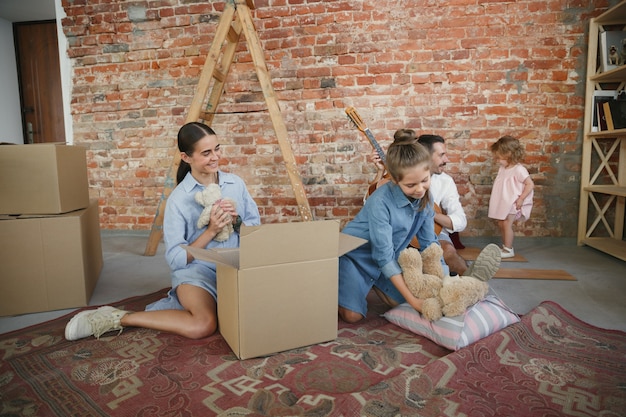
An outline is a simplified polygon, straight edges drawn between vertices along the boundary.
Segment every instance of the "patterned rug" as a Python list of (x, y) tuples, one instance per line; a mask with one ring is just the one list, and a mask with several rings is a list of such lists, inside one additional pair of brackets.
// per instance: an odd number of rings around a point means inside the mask
[(554, 302), (545, 301), (524, 316), (521, 321), (464, 348), (439, 359), (419, 369), (413, 369), (385, 382), (390, 388), (386, 397), (386, 404), (403, 404), (397, 407), (399, 414), (434, 417), (445, 416), (507, 416), (511, 417), (580, 416), (626, 416), (626, 333), (594, 327), (577, 319)]
[[(521, 322), (454, 353), (399, 328), (378, 316), (385, 309), (375, 298), (369, 297), (374, 309), (363, 322), (353, 325), (340, 322), (338, 338), (332, 342), (293, 350), (262, 358), (238, 361), (219, 334), (198, 342), (145, 329), (125, 329), (122, 334), (67, 343), (63, 336), (66, 317), (0, 336), (0, 416), (264, 416), (450, 416), (505, 415), (510, 416), (623, 415), (626, 403), (626, 334), (594, 328), (577, 320), (554, 303), (543, 303), (524, 317)], [(115, 303), (122, 308), (137, 310), (162, 296), (164, 291)]]

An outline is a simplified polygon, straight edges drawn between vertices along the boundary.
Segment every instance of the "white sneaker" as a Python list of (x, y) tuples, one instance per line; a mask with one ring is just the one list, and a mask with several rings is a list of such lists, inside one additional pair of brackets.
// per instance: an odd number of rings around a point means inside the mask
[(75, 315), (68, 323), (65, 330), (65, 339), (72, 341), (87, 337), (92, 335), (97, 338), (110, 331), (119, 330), (119, 334), (123, 329), (120, 323), (121, 318), (128, 312), (109, 306), (104, 306), (94, 310), (83, 311)]
[(501, 254), (501, 258), (503, 259), (507, 258), (511, 258), (515, 256), (514, 250), (513, 248), (509, 248), (503, 245), (502, 247)]
[(473, 264), (471, 264), (464, 274), (464, 275), (473, 277), (485, 282), (489, 281), (495, 274), (500, 267), (501, 255), (501, 249), (495, 244), (489, 244), (480, 252)]

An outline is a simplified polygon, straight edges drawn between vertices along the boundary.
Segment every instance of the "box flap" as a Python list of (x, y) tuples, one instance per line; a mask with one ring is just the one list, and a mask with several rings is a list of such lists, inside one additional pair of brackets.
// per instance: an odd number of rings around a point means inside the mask
[(337, 256), (340, 256), (368, 242), (367, 240), (349, 235), (348, 234), (340, 233), (339, 238), (339, 248)]
[(235, 354), (239, 356), (240, 348), (240, 311), (241, 307), (239, 293), (239, 281), (238, 277), (239, 271), (234, 268), (217, 263), (217, 274), (220, 278), (217, 281), (217, 292), (219, 301), (217, 306), (218, 312), (219, 331), (224, 339), (232, 349)]
[(240, 237), (240, 268), (243, 269), (269, 265), (275, 265), (279, 264), (337, 257), (339, 229), (339, 221), (335, 220), (277, 223), (248, 227), (242, 226)]
[(321, 259), (336, 258), (364, 244), (367, 240), (345, 234), (339, 232), (339, 222), (335, 220), (270, 224), (248, 227), (242, 226), (241, 233), (240, 248), (216, 248), (204, 249), (181, 245), (186, 250), (197, 259), (229, 266), (238, 269), (242, 269)]
[(239, 249), (235, 248), (215, 248), (205, 249), (197, 248), (186, 245), (179, 245), (186, 250), (195, 258), (201, 260), (226, 265), (238, 269), (239, 267)]

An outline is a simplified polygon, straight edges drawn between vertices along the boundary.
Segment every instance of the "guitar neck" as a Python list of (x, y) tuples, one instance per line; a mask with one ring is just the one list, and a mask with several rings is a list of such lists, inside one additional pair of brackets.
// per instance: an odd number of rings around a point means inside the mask
[(364, 132), (366, 136), (377, 153), (379, 157), (384, 164), (386, 157), (382, 149), (378, 143), (369, 129), (370, 128), (365, 128)]

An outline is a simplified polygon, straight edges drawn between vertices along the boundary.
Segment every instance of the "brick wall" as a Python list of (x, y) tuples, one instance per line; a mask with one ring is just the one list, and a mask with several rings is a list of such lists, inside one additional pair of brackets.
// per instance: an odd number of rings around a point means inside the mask
[[(536, 183), (533, 217), (517, 230), (521, 236), (575, 236), (577, 223), (587, 26), (589, 18), (607, 9), (608, 1), (539, 0), (517, 1), (460, 0), (348, 1), (312, 0), (256, 0), (254, 19), (312, 211), (317, 219), (350, 219), (361, 207), (362, 197), (376, 170), (367, 161), (372, 149), (363, 135), (346, 119), (344, 108), (355, 106), (377, 139), (385, 146), (397, 128), (410, 127), (421, 133), (438, 133), (446, 138), (450, 157), (449, 173), (457, 180), (470, 223), (464, 235), (499, 235), (493, 223), (486, 216), (490, 189), (496, 170), (487, 147), (505, 133), (521, 138), (527, 149), (527, 166)], [(103, 229), (150, 229), (175, 149), (176, 132), (183, 122), (225, 3), (184, 0), (62, 0), (67, 17), (62, 21), (73, 65), (72, 113), (75, 144), (88, 146), (90, 194), (100, 202)], [(299, 221), (298, 210), (246, 43), (241, 41), (213, 127), (225, 139), (223, 169), (242, 175), (259, 205), (264, 222)]]

